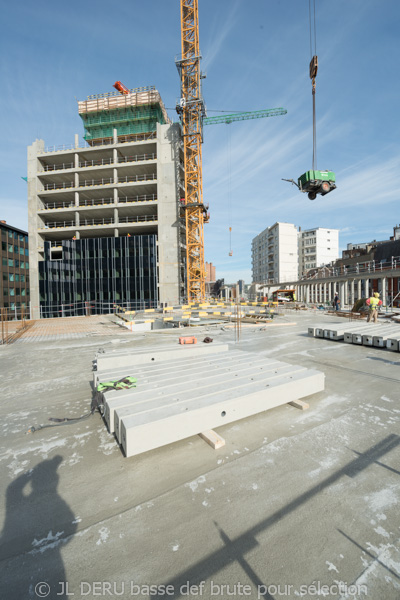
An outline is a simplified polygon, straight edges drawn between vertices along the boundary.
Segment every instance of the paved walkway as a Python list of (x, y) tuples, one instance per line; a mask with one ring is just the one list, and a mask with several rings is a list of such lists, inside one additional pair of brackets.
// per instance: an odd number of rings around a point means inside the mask
[(38, 320), (17, 339), (14, 343), (21, 343), (37, 341), (43, 341), (51, 339), (68, 339), (84, 337), (88, 335), (106, 335), (111, 333), (111, 329), (115, 329), (115, 333), (124, 333), (124, 331), (110, 320), (108, 315), (96, 315), (85, 317), (70, 317), (51, 319), (44, 319)]

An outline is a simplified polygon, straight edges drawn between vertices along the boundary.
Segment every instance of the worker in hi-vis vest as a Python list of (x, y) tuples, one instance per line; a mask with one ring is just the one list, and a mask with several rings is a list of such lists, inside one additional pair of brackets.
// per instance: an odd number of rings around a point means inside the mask
[(374, 293), (371, 297), (366, 300), (366, 303), (369, 308), (368, 316), (367, 318), (367, 322), (369, 322), (373, 320), (376, 324), (377, 320), (378, 314), (378, 307), (382, 305), (382, 301), (380, 299), (380, 294), (378, 293)]

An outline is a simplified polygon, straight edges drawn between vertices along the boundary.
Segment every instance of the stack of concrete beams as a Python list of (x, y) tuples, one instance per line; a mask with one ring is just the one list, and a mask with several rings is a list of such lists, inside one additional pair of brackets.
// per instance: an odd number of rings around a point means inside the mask
[(227, 345), (212, 344), (205, 346), (175, 346), (143, 352), (127, 352), (117, 351), (97, 355), (95, 359), (94, 385), (106, 381), (132, 376), (137, 379), (137, 387), (131, 389), (105, 392), (104, 417), (110, 432), (114, 433), (124, 452), (129, 457), (165, 445), (308, 396), (324, 390), (324, 374), (301, 366), (292, 365), (243, 351), (229, 350)]
[(395, 323), (369, 323), (365, 322), (349, 322), (343, 325), (332, 325), (328, 328), (326, 324), (308, 328), (308, 336), (322, 338), (334, 341), (342, 341), (346, 343), (353, 344), (386, 348), (392, 351), (400, 351), (400, 326)]

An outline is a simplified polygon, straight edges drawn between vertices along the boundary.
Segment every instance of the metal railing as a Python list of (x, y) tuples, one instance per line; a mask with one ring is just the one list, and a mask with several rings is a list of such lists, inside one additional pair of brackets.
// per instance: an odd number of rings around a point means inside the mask
[(308, 281), (314, 279), (319, 279), (362, 274), (368, 274), (385, 271), (386, 270), (395, 270), (400, 268), (400, 256), (398, 257), (391, 257), (390, 260), (382, 261), (372, 261), (357, 263), (353, 265), (337, 267), (322, 267), (316, 272), (312, 274), (303, 276), (301, 281)]
[(74, 182), (64, 182), (60, 183), (44, 184), (44, 190), (46, 191), (51, 190), (66, 189), (75, 187), (75, 186)]
[(122, 197), (118, 198), (118, 203), (133, 203), (138, 202), (153, 201), (157, 201), (157, 194), (143, 194), (145, 195), (140, 195), (133, 197)]
[(82, 226), (101, 225), (105, 225), (114, 224), (114, 220), (113, 217), (105, 217), (107, 218), (97, 219), (85, 219), (79, 222), (81, 223), (76, 227)]
[(100, 159), (89, 161), (83, 161), (79, 162), (79, 167), (81, 168), (85, 168), (95, 166), (101, 166), (113, 164), (114, 161), (112, 157), (110, 158), (104, 159)]
[(135, 216), (119, 217), (118, 222), (112, 217), (107, 217), (95, 219), (82, 219), (78, 225), (74, 220), (66, 221), (49, 222), (44, 224), (38, 229), (46, 229), (61, 228), (74, 227), (78, 228), (82, 226), (114, 225), (129, 223), (135, 223), (151, 221), (157, 221), (157, 215), (139, 215)]
[(108, 185), (114, 183), (114, 182), (113, 178), (103, 178), (99, 179), (92, 179), (80, 181), (78, 187), (89, 187), (103, 185)]
[(118, 177), (118, 183), (138, 182), (139, 181), (153, 181), (157, 179), (157, 176), (154, 174), (145, 174), (143, 175), (135, 175), (123, 177)]
[(41, 208), (38, 210), (47, 210), (63, 208), (69, 208), (74, 207), (75, 209), (75, 205), (73, 201), (71, 202), (60, 202), (56, 203), (56, 202), (46, 204)]
[(88, 206), (96, 206), (109, 205), (114, 203), (114, 198), (103, 198), (99, 199), (79, 199), (79, 207), (76, 208), (78, 208), (83, 206), (87, 207)]
[(119, 218), (119, 222), (120, 224), (125, 223), (146, 222), (144, 221), (157, 221), (158, 218), (157, 215), (141, 215), (137, 216), (133, 216), (121, 217)]
[(44, 171), (47, 172), (62, 170), (70, 169), (74, 167), (74, 163), (72, 162), (70, 163), (64, 163), (48, 165), (44, 165)]
[[(50, 210), (66, 208), (72, 208), (76, 210), (80, 208), (80, 207), (95, 206), (111, 205), (115, 203), (114, 198), (96, 198), (92, 199), (80, 199), (78, 207), (73, 201), (69, 202), (57, 202), (47, 203), (40, 208), (39, 212), (43, 210)], [(150, 201), (157, 201), (157, 194), (145, 194), (132, 197), (121, 197), (117, 199), (117, 204), (121, 204)]]
[(70, 221), (50, 222), (43, 224), (42, 225), (39, 229), (48, 229), (57, 228), (70, 227), (75, 226), (75, 222), (76, 221), (72, 220)]
[[(60, 152), (68, 150), (74, 150), (78, 151), (81, 149), (103, 146), (115, 145), (114, 140), (109, 138), (98, 138), (100, 139), (92, 140), (91, 144), (85, 141), (83, 146), (76, 147), (74, 144), (67, 144), (55, 146), (48, 146), (43, 152), (39, 152), (38, 155), (55, 152)], [(124, 136), (118, 136), (117, 144), (148, 140), (156, 138), (157, 134), (156, 132), (146, 132), (148, 133), (126, 135)]]
[(137, 162), (156, 159), (157, 157), (156, 153), (148, 153), (150, 154), (145, 154), (133, 156), (119, 157), (118, 159), (118, 163), (124, 163)]
[(71, 316), (89, 316), (97, 314), (115, 314), (124, 310), (136, 312), (151, 308), (158, 308), (158, 302), (155, 300), (149, 300), (125, 302), (118, 300), (114, 302), (92, 301), (82, 301), (69, 304), (59, 304), (57, 305), (41, 303), (39, 308), (40, 312), (40, 318), (66, 317)]

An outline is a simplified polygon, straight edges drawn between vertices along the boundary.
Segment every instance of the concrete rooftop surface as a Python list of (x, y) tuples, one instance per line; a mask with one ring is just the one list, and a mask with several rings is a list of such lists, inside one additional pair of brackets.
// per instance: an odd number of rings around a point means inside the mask
[(97, 350), (176, 347), (181, 329), (135, 334), (115, 324), (112, 316), (72, 319), (44, 322), (11, 345), (0, 347), (1, 390), (0, 518), (2, 523), (0, 599), (13, 600), (44, 598), (196, 598), (225, 600), (229, 598), (307, 598), (395, 600), (400, 598), (400, 404), (399, 399), (400, 353), (309, 337), (306, 328), (322, 322), (343, 324), (343, 319), (308, 310), (278, 318), (287, 327), (242, 326), (241, 342), (235, 344), (233, 328), (217, 326), (191, 330), (201, 340), (207, 335), (236, 349), (321, 371), (326, 375), (324, 392), (305, 398), (311, 407), (304, 412), (288, 404), (217, 429), (227, 445), (215, 451), (197, 436), (130, 458), (125, 457), (98, 412), (81, 421), (27, 433), (31, 426), (50, 424), (50, 417), (77, 417), (89, 412), (92, 393), (92, 361)]

